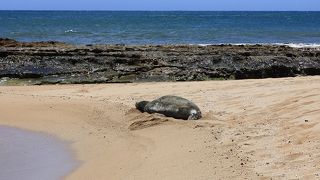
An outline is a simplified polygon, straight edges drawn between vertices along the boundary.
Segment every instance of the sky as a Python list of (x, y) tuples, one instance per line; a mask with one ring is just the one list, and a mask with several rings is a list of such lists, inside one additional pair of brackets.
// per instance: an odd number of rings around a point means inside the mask
[(256, 11), (267, 11), (265, 10), (274, 11), (320, 11), (320, 0), (0, 0), (0, 10), (199, 10), (222, 11), (230, 11), (234, 10), (239, 11), (243, 10)]

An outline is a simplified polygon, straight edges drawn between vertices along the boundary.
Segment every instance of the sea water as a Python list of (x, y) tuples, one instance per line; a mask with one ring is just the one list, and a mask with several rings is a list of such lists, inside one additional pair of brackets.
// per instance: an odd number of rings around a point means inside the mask
[(248, 44), (282, 43), (306, 45), (316, 45), (320, 44), (320, 12), (227, 12), (183, 11), (92, 11), (0, 11), (0, 37), (4, 37), (11, 38), (22, 41), (62, 41), (75, 44), (218, 44), (233, 43)]
[(0, 180), (54, 180), (61, 179), (73, 170), (77, 166), (77, 162), (72, 157), (71, 152), (66, 148), (66, 144), (51, 136), (45, 134), (27, 131), (15, 128), (4, 126), (0, 126)]

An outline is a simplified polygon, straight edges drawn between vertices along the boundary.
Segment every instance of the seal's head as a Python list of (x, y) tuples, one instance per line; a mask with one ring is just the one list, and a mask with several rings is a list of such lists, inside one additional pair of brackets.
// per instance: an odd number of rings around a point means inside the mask
[(142, 112), (145, 112), (145, 106), (150, 102), (148, 101), (139, 101), (141, 102), (137, 102), (135, 105), (138, 110)]

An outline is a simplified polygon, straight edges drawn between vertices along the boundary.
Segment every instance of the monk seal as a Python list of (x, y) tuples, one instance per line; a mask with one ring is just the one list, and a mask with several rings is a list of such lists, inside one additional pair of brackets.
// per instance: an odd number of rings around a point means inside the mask
[(136, 107), (139, 111), (144, 112), (153, 113), (157, 113), (162, 114), (168, 117), (172, 117), (177, 119), (192, 120), (196, 120), (201, 118), (202, 117), (201, 112), (198, 106), (197, 106), (192, 102), (184, 98), (176, 96), (164, 96), (150, 102), (148, 101), (144, 101), (138, 102), (136, 103)]

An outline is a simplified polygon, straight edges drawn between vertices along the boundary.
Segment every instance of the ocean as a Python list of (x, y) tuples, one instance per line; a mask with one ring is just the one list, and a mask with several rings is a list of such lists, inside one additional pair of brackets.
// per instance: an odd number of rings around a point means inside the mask
[(100, 11), (0, 11), (0, 37), (5, 38), (10, 38), (22, 41), (61, 41), (74, 44), (165, 44), (268, 44), (279, 43), (281, 44), (320, 45), (320, 12), (225, 12), (167, 11)]

